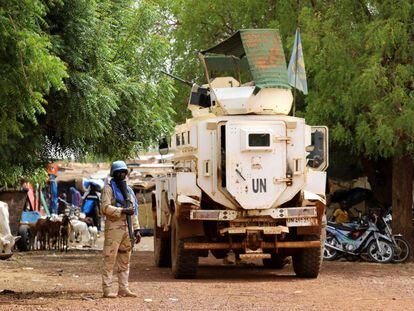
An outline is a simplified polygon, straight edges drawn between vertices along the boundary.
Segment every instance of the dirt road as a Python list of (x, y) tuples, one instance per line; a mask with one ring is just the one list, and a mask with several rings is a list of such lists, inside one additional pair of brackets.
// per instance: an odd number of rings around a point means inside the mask
[(290, 266), (282, 270), (266, 270), (259, 266), (245, 266), (223, 265), (221, 261), (211, 258), (201, 259), (198, 280), (173, 280), (168, 269), (160, 269), (153, 266), (152, 252), (148, 251), (151, 247), (151, 238), (146, 238), (139, 250), (134, 253), (130, 278), (131, 288), (139, 294), (139, 298), (128, 298), (106, 299), (101, 298), (101, 281), (100, 277), (101, 257), (100, 251), (72, 250), (65, 254), (49, 252), (16, 253), (10, 260), (0, 262), (0, 310), (193, 310), (366, 310), (414, 310), (414, 264), (392, 265), (383, 265), (367, 263), (333, 262), (325, 262), (319, 278), (314, 280), (295, 279)]

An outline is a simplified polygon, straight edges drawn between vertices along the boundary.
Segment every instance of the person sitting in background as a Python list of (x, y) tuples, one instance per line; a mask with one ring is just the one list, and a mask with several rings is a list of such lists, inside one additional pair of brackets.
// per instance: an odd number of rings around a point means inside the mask
[(82, 197), (79, 191), (74, 187), (70, 187), (71, 195), (71, 202), (74, 206), (81, 207), (82, 203)]
[(334, 220), (337, 223), (345, 223), (349, 222), (349, 216), (347, 211), (345, 207), (347, 205), (342, 202), (341, 202), (340, 206), (338, 209), (337, 208), (333, 214)]

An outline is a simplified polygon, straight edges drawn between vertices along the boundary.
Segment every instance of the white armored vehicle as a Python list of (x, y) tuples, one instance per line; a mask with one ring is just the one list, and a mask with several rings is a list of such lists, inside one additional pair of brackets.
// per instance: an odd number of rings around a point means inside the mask
[[(262, 259), (265, 267), (281, 268), (285, 265), (287, 256), (292, 256), (292, 262), (295, 273), (301, 277), (317, 277), (321, 264), (324, 241), (324, 228), (326, 169), (328, 165), (328, 132), (326, 127), (307, 126), (304, 119), (288, 115), (292, 108), (293, 96), (288, 82), (285, 57), (277, 30), (264, 29), (260, 30), (242, 30), (214, 47), (199, 53), (208, 83), (201, 86), (193, 84), (188, 105), (193, 117), (175, 128), (170, 144), (173, 154), (174, 172), (157, 179), (153, 206), (155, 218), (155, 261), (157, 266), (170, 266), (176, 278), (195, 278), (199, 257), (208, 255), (209, 250), (216, 258), (225, 258), (230, 251), (239, 259)], [(169, 147), (160, 145), (160, 151), (164, 151)], [(247, 76), (249, 82), (242, 83)]]

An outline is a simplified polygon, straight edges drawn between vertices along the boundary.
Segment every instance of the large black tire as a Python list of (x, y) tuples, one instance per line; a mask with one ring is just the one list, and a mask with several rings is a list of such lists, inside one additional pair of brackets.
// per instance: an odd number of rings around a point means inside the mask
[(316, 278), (318, 275), (322, 264), (325, 235), (323, 234), (320, 236), (315, 235), (309, 236), (304, 236), (303, 241), (317, 240), (321, 240), (321, 247), (317, 248), (306, 248), (302, 249), (296, 254), (292, 256), (293, 269), (297, 276), (303, 278)]
[(17, 242), (17, 248), (21, 251), (23, 252), (31, 250), (30, 249), (30, 231), (29, 226), (25, 225), (21, 225), (19, 228), (19, 236), (21, 237)]
[(157, 220), (155, 216), (154, 229), (154, 262), (157, 267), (171, 267), (171, 240), (170, 235), (163, 231), (163, 229), (157, 226)]
[(180, 227), (179, 228), (175, 213), (173, 216), (171, 230), (171, 255), (172, 271), (174, 278), (179, 279), (190, 279), (195, 278), (197, 273), (198, 263), (198, 255), (196, 251), (192, 250), (184, 250), (184, 242), (197, 242), (199, 239), (191, 237), (178, 239)]
[(262, 260), (264, 267), (270, 269), (283, 269), (289, 262), (286, 256), (279, 254), (271, 254), (271, 258), (265, 259)]

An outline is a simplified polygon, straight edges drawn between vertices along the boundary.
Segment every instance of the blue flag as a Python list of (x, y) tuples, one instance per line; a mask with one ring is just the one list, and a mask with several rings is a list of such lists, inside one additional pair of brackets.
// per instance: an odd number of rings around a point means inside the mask
[(302, 47), (299, 30), (297, 28), (296, 32), (292, 55), (288, 67), (288, 76), (289, 84), (295, 88), (301, 91), (306, 95), (308, 92), (306, 77), (305, 65), (303, 55)]

